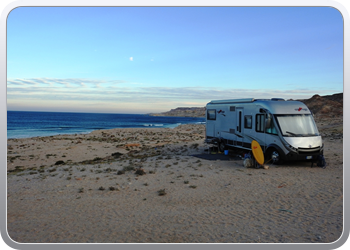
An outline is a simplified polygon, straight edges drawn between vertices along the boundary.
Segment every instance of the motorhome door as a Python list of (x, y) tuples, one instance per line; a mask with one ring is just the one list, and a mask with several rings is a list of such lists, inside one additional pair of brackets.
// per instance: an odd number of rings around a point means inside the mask
[(237, 135), (236, 144), (238, 146), (242, 146), (243, 140), (244, 129), (243, 122), (243, 116), (244, 118), (243, 111), (243, 107), (237, 107), (236, 110), (236, 125), (237, 123), (236, 132), (236, 137)]
[(206, 130), (206, 136), (211, 137), (215, 137), (215, 132), (216, 114), (216, 110), (214, 109), (207, 109), (207, 113)]

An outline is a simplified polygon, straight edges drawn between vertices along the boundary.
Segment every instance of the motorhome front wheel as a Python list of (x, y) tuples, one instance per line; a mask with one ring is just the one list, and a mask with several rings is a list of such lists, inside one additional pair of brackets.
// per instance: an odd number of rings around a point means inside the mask
[(272, 163), (277, 165), (282, 163), (282, 160), (280, 154), (276, 149), (272, 149), (270, 152), (270, 158), (272, 162)]

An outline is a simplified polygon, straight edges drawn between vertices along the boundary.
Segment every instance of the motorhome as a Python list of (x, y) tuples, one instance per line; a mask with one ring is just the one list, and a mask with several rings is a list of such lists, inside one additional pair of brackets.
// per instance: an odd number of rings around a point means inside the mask
[(237, 148), (250, 150), (252, 140), (256, 140), (260, 144), (265, 156), (265, 161), (271, 161), (275, 164), (279, 164), (284, 161), (297, 160), (317, 160), (319, 156), (323, 156), (323, 142), (314, 120), (313, 115), (306, 105), (299, 101), (286, 101), (282, 98), (262, 99), (248, 98), (250, 99), (213, 100), (206, 105), (206, 142), (216, 144), (221, 152), (229, 148)]

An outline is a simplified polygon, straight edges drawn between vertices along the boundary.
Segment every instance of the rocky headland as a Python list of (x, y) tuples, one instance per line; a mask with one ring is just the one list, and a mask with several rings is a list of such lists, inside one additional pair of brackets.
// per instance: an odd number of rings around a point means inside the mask
[(153, 116), (168, 116), (187, 117), (204, 117), (206, 108), (204, 107), (177, 107), (179, 108), (172, 109), (169, 111), (164, 112), (160, 113), (153, 113), (149, 115)]

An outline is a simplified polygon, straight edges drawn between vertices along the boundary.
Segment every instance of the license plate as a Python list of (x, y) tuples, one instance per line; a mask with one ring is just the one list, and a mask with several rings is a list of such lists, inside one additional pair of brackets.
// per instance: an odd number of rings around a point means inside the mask
[(306, 156), (306, 159), (312, 159), (312, 156)]

